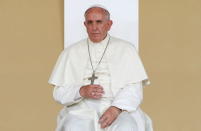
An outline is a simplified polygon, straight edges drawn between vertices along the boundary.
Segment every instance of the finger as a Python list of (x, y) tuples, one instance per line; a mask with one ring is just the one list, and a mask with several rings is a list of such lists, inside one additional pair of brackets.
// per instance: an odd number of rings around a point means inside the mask
[(99, 93), (103, 94), (105, 92), (101, 89), (92, 89), (91, 92)]
[(103, 114), (99, 120), (99, 123), (102, 123), (106, 121), (107, 120), (107, 116)]
[(95, 93), (100, 94), (104, 94), (106, 92), (102, 91), (98, 91)]
[(98, 93), (98, 94), (94, 92), (91, 92), (90, 95), (91, 99), (92, 98), (98, 99), (102, 97), (102, 94)]
[(109, 119), (108, 118), (107, 126), (110, 126), (113, 122), (115, 120)]
[(94, 89), (93, 91), (97, 93), (99, 93), (104, 94), (104, 90), (102, 89)]
[(94, 92), (92, 93), (94, 94), (95, 92), (95, 95), (103, 94), (104, 92), (103, 91), (91, 90), (90, 93)]
[(100, 85), (90, 85), (93, 87), (97, 89), (102, 89), (104, 88)]
[(103, 128), (110, 126), (114, 121), (116, 119), (111, 118), (113, 117), (108, 117), (108, 118), (105, 122), (106, 124)]
[(103, 96), (101, 95), (97, 95), (92, 97), (95, 99), (99, 99)]
[(109, 126), (110, 124), (111, 123), (107, 120), (102, 123), (101, 124), (101, 128), (105, 128)]
[(103, 92), (105, 91), (101, 88), (96, 89), (97, 92)]
[(101, 125), (101, 128), (104, 128), (108, 126), (109, 125), (105, 122), (104, 121)]
[(95, 92), (95, 95), (100, 96), (98, 95), (103, 95), (103, 93)]
[(102, 95), (97, 95), (92, 97), (95, 99), (99, 99), (102, 98)]
[(95, 95), (95, 92), (91, 92), (90, 95), (92, 97), (96, 96)]

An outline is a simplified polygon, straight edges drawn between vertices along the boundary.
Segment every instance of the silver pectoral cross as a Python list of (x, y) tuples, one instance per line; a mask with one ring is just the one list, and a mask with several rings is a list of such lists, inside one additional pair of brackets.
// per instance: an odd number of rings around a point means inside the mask
[(95, 76), (95, 72), (93, 72), (92, 76), (87, 79), (91, 81), (91, 85), (93, 85), (96, 78), (97, 80), (98, 78), (99, 77)]

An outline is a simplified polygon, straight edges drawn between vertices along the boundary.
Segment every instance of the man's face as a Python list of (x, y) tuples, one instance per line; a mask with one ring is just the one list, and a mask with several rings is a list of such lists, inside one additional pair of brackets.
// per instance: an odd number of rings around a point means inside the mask
[(88, 35), (91, 41), (96, 43), (102, 41), (106, 36), (108, 31), (109, 31), (112, 24), (112, 21), (107, 19), (106, 15), (105, 14), (102, 10), (98, 8), (94, 8), (94, 9), (89, 10), (85, 18), (85, 22), (84, 23), (87, 30)]

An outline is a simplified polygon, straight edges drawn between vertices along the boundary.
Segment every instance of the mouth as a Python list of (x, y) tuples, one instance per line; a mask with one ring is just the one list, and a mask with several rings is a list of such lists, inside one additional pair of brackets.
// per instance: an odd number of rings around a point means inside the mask
[(91, 33), (92, 36), (99, 36), (101, 34), (99, 33)]
[(98, 32), (91, 32), (91, 34), (101, 34)]

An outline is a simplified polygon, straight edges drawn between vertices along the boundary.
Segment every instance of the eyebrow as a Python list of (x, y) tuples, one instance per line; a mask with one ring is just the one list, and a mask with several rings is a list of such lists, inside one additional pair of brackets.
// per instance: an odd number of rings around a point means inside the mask
[[(88, 20), (85, 22), (89, 23), (93, 23), (95, 21), (91, 20)], [(95, 22), (99, 23), (104, 21), (102, 20), (96, 20)]]

